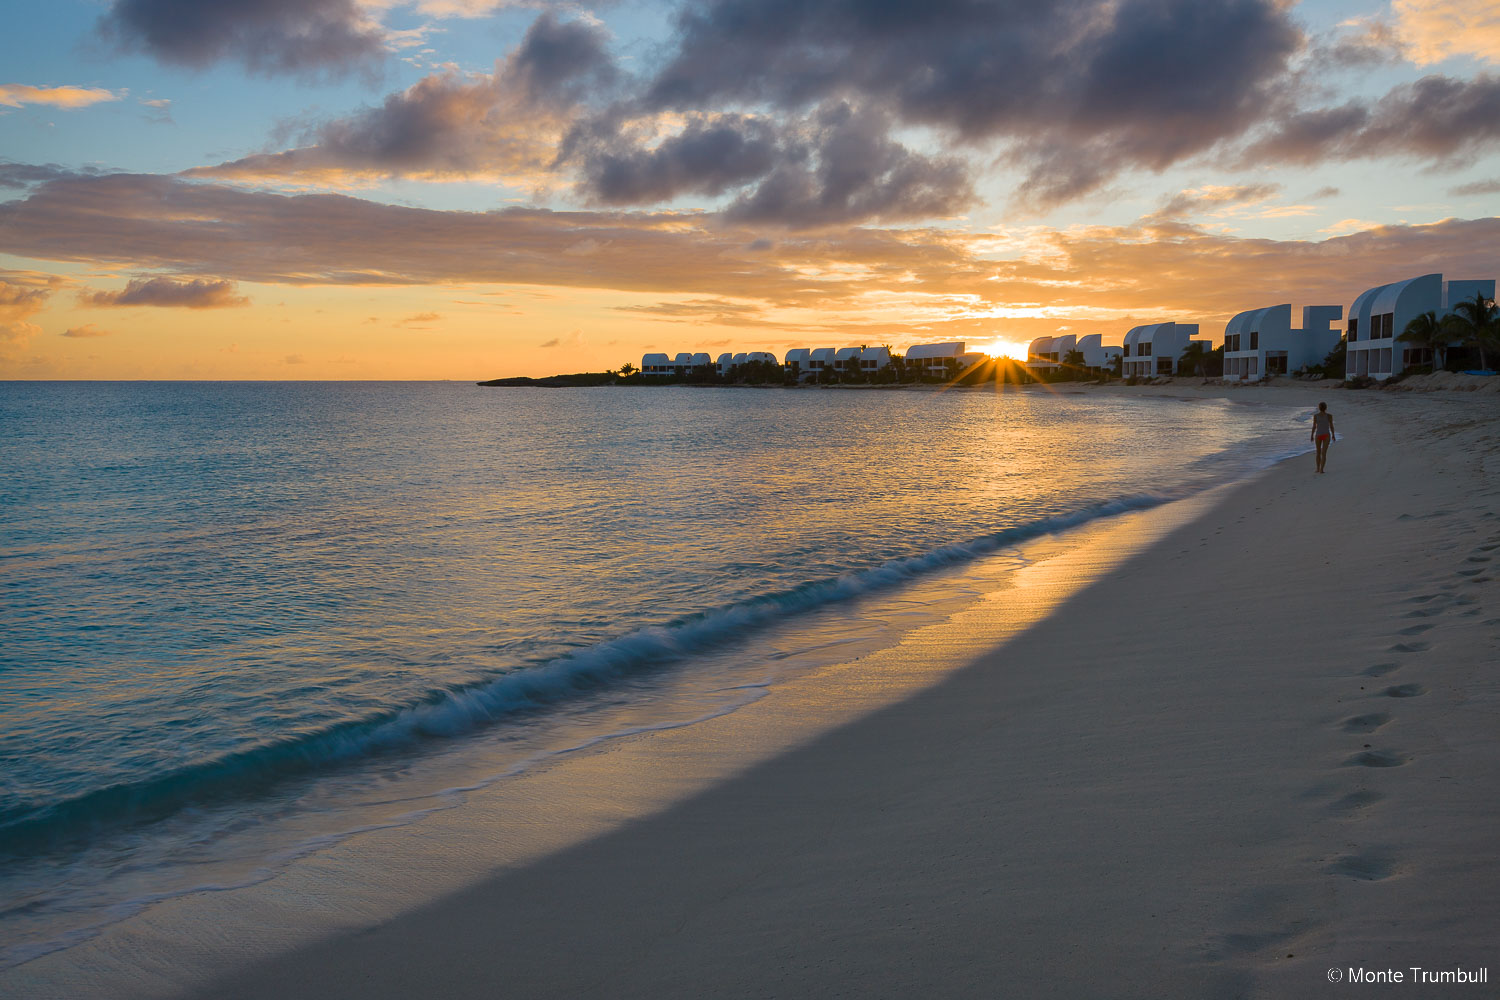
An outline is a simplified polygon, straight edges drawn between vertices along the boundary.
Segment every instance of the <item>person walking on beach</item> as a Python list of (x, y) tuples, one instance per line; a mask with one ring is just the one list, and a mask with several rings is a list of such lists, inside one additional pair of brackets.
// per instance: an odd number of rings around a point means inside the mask
[(1318, 411), (1313, 414), (1311, 437), (1316, 447), (1316, 473), (1323, 473), (1329, 445), (1334, 438), (1334, 419), (1327, 409), (1326, 403), (1320, 402), (1318, 406)]

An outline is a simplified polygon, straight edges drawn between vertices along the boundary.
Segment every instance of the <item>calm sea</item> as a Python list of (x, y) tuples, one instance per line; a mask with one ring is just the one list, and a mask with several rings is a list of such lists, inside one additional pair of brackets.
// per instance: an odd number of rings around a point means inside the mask
[(279, 865), (363, 828), (409, 822), (458, 800), (453, 791), (512, 774), (540, 751), (607, 736), (627, 712), (634, 728), (732, 711), (748, 697), (733, 670), (758, 670), (757, 634), (846, 607), (857, 618), (858, 598), (1090, 519), (1167, 502), (1250, 472), (1305, 445), (1305, 414), (1277, 405), (1075, 394), (681, 389), (498, 390), (446, 383), (8, 384), (0, 388), (0, 968), (70, 945), (108, 923), (185, 892), (275, 878)]

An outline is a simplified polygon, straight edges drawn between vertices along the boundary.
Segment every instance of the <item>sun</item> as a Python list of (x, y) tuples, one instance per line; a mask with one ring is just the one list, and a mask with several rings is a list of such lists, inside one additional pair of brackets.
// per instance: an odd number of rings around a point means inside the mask
[(1004, 357), (1022, 361), (1026, 359), (1030, 342), (1020, 342), (998, 338), (987, 342), (971, 345), (970, 350), (979, 351), (996, 358)]

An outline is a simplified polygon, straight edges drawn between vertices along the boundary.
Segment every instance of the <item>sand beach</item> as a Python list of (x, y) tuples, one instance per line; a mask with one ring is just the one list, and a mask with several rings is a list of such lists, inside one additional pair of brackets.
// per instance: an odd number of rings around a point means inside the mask
[(1328, 399), (1341, 431), (1325, 475), (1314, 475), (1311, 456), (1287, 461), (1237, 488), (1000, 646), (933, 686), (672, 806), (361, 932), (337, 936), (207, 983), (200, 997), (901, 997), (1336, 997), (1367, 970), (1479, 970), (1498, 964), (1500, 877), (1491, 861), (1500, 800), (1500, 615), (1493, 569), (1500, 554), (1500, 418), (1493, 395), (1357, 393), (1298, 388), (1256, 390)]

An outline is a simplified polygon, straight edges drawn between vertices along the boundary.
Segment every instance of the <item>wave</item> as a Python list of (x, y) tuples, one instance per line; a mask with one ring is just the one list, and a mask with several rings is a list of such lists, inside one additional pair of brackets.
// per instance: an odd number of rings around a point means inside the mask
[(1096, 519), (1159, 506), (1198, 491), (1187, 488), (1135, 494), (1046, 517), (916, 555), (710, 611), (668, 625), (648, 627), (556, 659), (456, 688), (435, 690), (417, 702), (308, 733), (294, 734), (211, 759), (192, 763), (137, 781), (117, 784), (46, 805), (22, 805), (0, 810), (0, 856), (21, 857), (76, 846), (105, 831), (165, 819), (187, 807), (203, 808), (264, 794), (281, 784), (377, 756), (401, 753), (431, 742), (457, 737), (521, 713), (536, 711), (730, 641), (748, 632), (799, 614), (897, 586), (921, 576), (986, 556), (1006, 547)]

